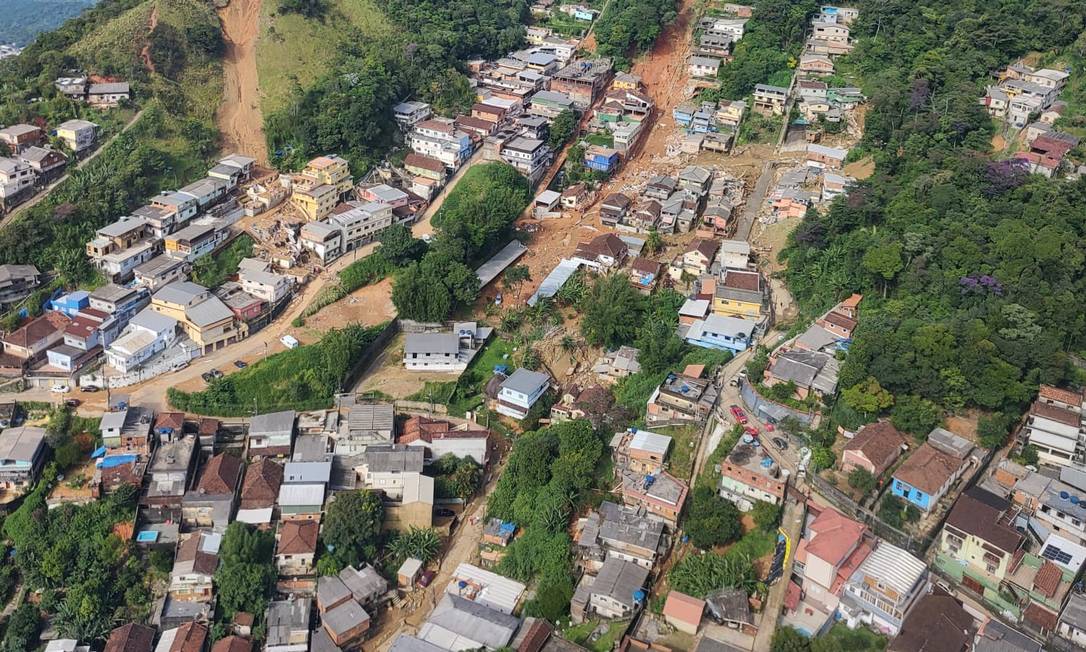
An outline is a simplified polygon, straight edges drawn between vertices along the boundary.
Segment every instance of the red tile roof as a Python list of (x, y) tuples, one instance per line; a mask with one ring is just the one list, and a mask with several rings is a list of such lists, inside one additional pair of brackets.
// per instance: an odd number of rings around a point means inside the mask
[(758, 292), (762, 291), (762, 284), (760, 272), (731, 269), (727, 269), (721, 282), (721, 287)]
[(1059, 566), (1048, 560), (1045, 560), (1035, 577), (1033, 582), (1034, 588), (1040, 591), (1049, 598), (1053, 598), (1056, 594), (1058, 590), (1063, 577), (1062, 571)]
[(696, 625), (700, 623), (705, 607), (705, 601), (673, 590), (668, 593), (663, 610), (663, 615), (685, 623)]
[(196, 492), (208, 495), (230, 495), (234, 493), (242, 473), (242, 461), (236, 456), (225, 453), (220, 453), (212, 458), (205, 468)]
[(846, 517), (832, 508), (826, 508), (810, 523), (808, 535), (807, 553), (816, 557), (836, 567), (842, 563), (860, 542), (866, 530), (865, 526)]
[(185, 416), (183, 412), (161, 412), (156, 416), (154, 424), (154, 430), (167, 429), (175, 431), (180, 431), (183, 426)]
[(275, 504), (283, 478), (284, 471), (282, 466), (268, 459), (264, 458), (248, 466), (246, 470), (241, 492), (240, 507), (244, 509), (254, 509), (270, 507)]
[(49, 311), (32, 320), (4, 337), (3, 341), (22, 348), (29, 348), (33, 345), (66, 328), (71, 320), (63, 314), (55, 311)]
[(1033, 404), (1030, 410), (1030, 415), (1035, 415), (1067, 425), (1078, 427), (1081, 422), (1081, 416), (1071, 410), (1037, 400)]
[(277, 555), (314, 553), (316, 549), (319, 529), (319, 523), (315, 521), (295, 521), (291, 520), (281, 522), (276, 552)]
[(156, 631), (152, 628), (144, 625), (133, 623), (129, 623), (111, 631), (103, 652), (150, 652)]
[(439, 173), (445, 172), (445, 166), (441, 161), (431, 157), (412, 152), (407, 154), (404, 161), (405, 166), (414, 167), (423, 169)]
[(1055, 630), (1058, 620), (1058, 615), (1041, 606), (1035, 602), (1031, 602), (1026, 608), (1023, 613), (1025, 619), (1044, 631), (1049, 632)]
[(1039, 397), (1045, 399), (1056, 401), (1071, 405), (1081, 405), (1083, 401), (1083, 396), (1080, 392), (1075, 392), (1059, 388), (1049, 385), (1042, 384), (1039, 388)]
[(208, 638), (208, 629), (206, 625), (194, 622), (189, 622), (183, 624), (179, 627), (172, 644), (169, 649), (169, 652), (203, 652)]
[(855, 436), (845, 444), (844, 450), (854, 450), (863, 454), (874, 466), (878, 475), (885, 471), (900, 455), (902, 445), (907, 443), (906, 437), (887, 420), (863, 426)]
[(476, 439), (489, 437), (489, 430), (455, 430), (455, 425), (447, 421), (431, 419), (421, 416), (412, 416), (404, 425), (402, 433), (397, 439), (397, 443), (405, 444), (420, 440), (431, 443), (436, 439)]
[(893, 477), (918, 489), (931, 496), (935, 496), (939, 490), (962, 466), (963, 461), (939, 450), (925, 442), (898, 468)]
[(231, 635), (217, 641), (211, 648), (211, 652), (252, 652), (252, 643), (248, 640), (235, 635)]
[(632, 259), (629, 266), (631, 270), (645, 274), (659, 274), (661, 266), (661, 263), (650, 259), (638, 256)]

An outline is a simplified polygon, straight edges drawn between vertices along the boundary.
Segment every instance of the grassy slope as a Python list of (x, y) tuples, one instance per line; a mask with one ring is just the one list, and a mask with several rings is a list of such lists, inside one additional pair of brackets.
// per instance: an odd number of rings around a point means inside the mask
[(392, 27), (380, 9), (378, 0), (331, 0), (332, 8), (323, 23), (294, 14), (278, 15), (276, 11), (278, 2), (264, 1), (260, 37), (257, 48), (257, 64), (260, 83), (262, 112), (267, 115), (283, 107), (289, 99), (295, 87), (307, 88), (326, 71), (339, 52), (338, 44), (350, 35), (343, 25), (344, 20), (368, 36), (377, 36), (387, 33)]

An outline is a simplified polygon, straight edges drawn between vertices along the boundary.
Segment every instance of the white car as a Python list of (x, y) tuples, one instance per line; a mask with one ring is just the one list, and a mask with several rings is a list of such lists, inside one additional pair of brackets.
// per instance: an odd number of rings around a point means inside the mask
[(299, 346), (300, 342), (294, 337), (290, 335), (283, 335), (280, 339), (281, 343), (289, 349), (293, 349)]
[(51, 387), (50, 391), (54, 393), (61, 394), (65, 394), (70, 392), (70, 387), (65, 384), (59, 384)]

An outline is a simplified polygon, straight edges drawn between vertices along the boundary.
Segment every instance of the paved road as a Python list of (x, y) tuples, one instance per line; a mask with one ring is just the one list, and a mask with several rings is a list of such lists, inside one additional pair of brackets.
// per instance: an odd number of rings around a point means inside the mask
[(771, 642), (783, 607), (785, 595), (791, 575), (794, 557), (794, 551), (801, 535), (805, 516), (805, 508), (803, 504), (790, 501), (786, 501), (782, 516), (781, 529), (789, 540), (789, 547), (790, 553), (785, 560), (781, 579), (769, 589), (769, 593), (753, 648), (755, 652), (767, 651), (771, 649)]

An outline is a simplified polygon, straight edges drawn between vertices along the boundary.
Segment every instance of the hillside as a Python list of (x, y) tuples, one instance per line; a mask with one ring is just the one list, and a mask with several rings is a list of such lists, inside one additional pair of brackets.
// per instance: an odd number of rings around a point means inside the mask
[(40, 33), (59, 27), (63, 22), (95, 4), (98, 0), (5, 0), (0, 18), (0, 43), (12, 43), (18, 46), (24, 46)]

